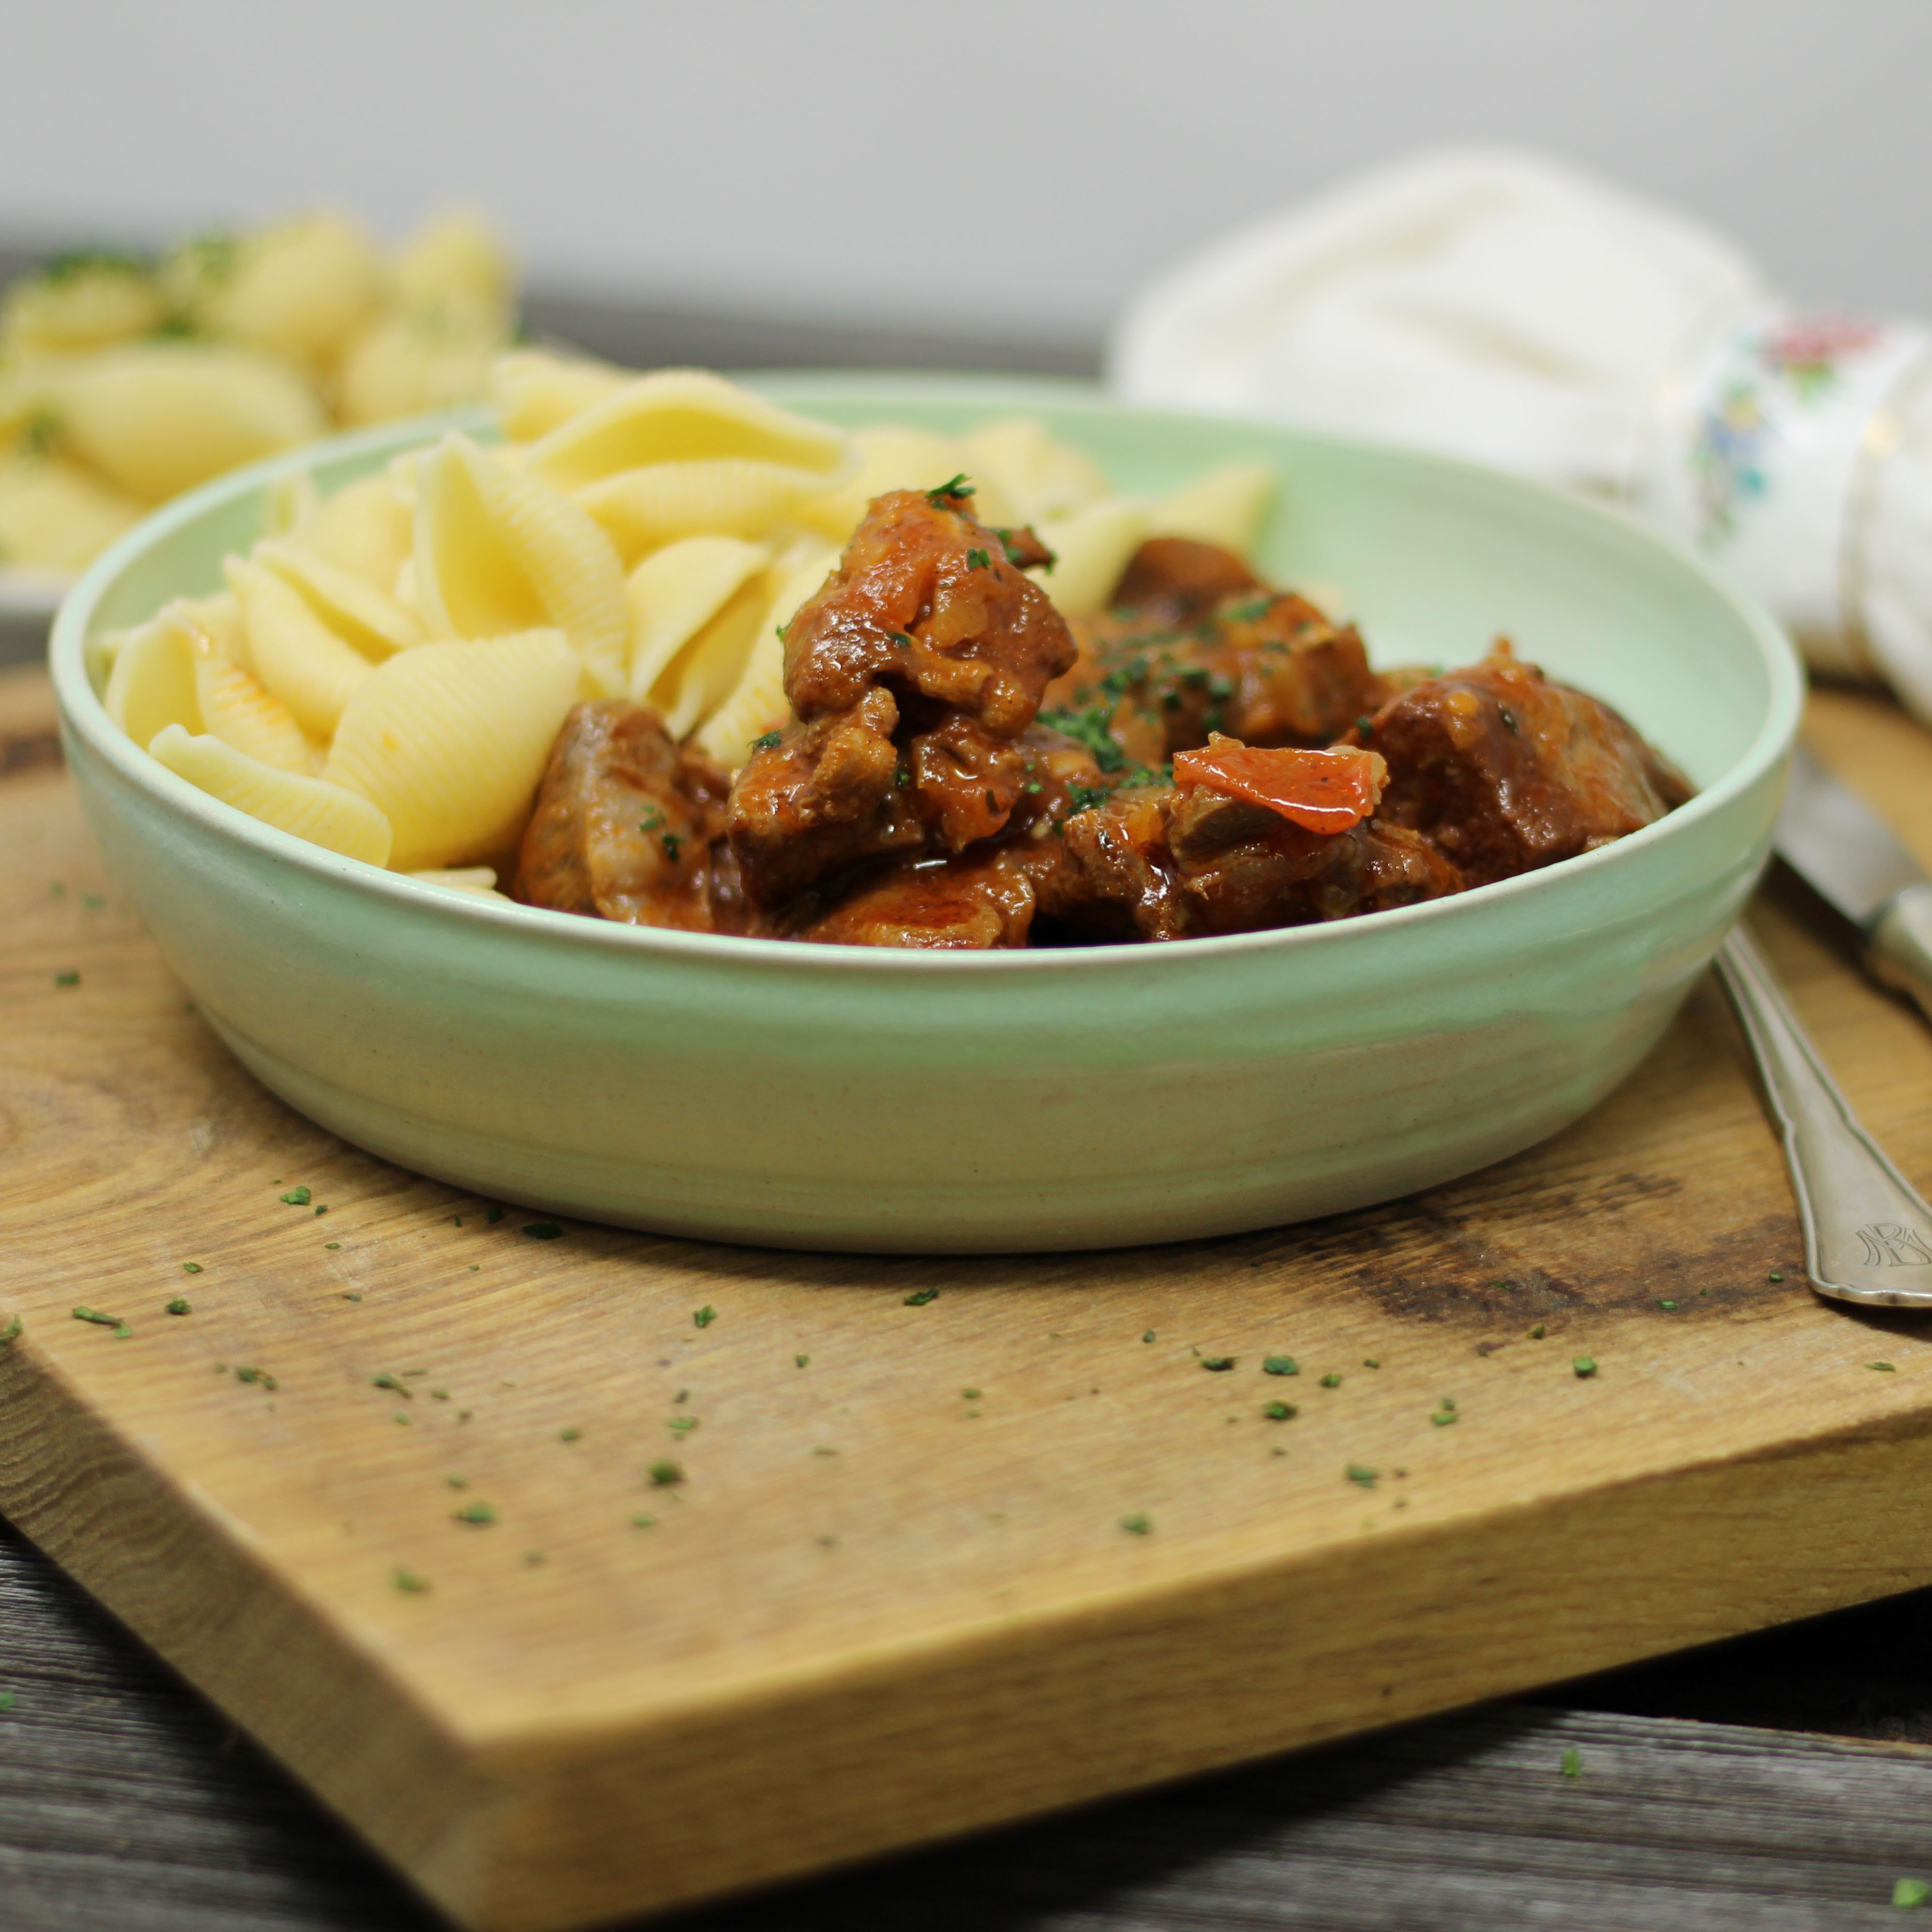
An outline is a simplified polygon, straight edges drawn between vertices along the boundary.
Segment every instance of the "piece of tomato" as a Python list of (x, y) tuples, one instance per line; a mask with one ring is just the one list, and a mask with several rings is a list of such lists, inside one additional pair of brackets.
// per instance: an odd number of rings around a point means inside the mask
[(1379, 753), (1361, 748), (1322, 750), (1256, 748), (1218, 734), (1207, 748), (1177, 753), (1172, 764), (1176, 785), (1205, 788), (1263, 806), (1310, 831), (1328, 834), (1345, 831), (1373, 814), (1387, 780), (1387, 764)]

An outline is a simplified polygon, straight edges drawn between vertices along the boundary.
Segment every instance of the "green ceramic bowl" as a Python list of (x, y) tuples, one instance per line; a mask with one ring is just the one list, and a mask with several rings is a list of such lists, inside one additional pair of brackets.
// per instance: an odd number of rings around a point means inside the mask
[(848, 424), (885, 420), (948, 430), (1023, 409), (1094, 454), (1125, 490), (1158, 491), (1230, 457), (1260, 456), (1279, 470), (1282, 496), (1258, 561), (1360, 620), (1378, 663), (1468, 662), (1504, 632), (1528, 657), (1612, 702), (1693, 776), (1700, 796), (1660, 824), (1595, 854), (1458, 898), (1334, 925), (1160, 946), (966, 956), (824, 948), (641, 929), (467, 898), (332, 855), (216, 802), (149, 760), (110, 723), (89, 672), (89, 638), (219, 583), (219, 559), (259, 535), (271, 480), (308, 464), (326, 491), (369, 472), (427, 433), (422, 424), (351, 437), (223, 478), (148, 519), (98, 562), (63, 607), (51, 651), (72, 771), (110, 868), (210, 1022), (248, 1068), (296, 1108), (361, 1148), (483, 1194), (593, 1220), (738, 1242), (894, 1251), (1072, 1250), (1218, 1234), (1334, 1213), (1437, 1184), (1522, 1149), (1574, 1121), (1623, 1079), (1653, 1044), (1745, 901), (1764, 862), (1802, 700), (1798, 662), (1774, 624), (1681, 551), (1622, 517), (1501, 476), (1439, 460), (1276, 429), (1127, 410), (1075, 388), (926, 379), (797, 376), (762, 383), (780, 401)]

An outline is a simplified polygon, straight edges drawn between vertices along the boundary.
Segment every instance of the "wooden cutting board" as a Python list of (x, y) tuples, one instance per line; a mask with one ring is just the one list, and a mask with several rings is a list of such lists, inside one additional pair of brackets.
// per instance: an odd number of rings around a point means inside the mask
[[(1428, 1195), (1314, 1225), (1183, 1247), (1091, 1256), (904, 1261), (704, 1247), (507, 1210), (367, 1158), (271, 1100), (220, 1048), (101, 875), (59, 766), (45, 680), (31, 671), (0, 684), (0, 1508), (465, 1924), (539, 1932), (693, 1899), (1486, 1697), (1932, 1581), (1932, 1329), (1817, 1301), (1805, 1285), (1790, 1189), (1734, 1024), (1707, 983), (1637, 1076), (1585, 1122), (1533, 1153)], [(1756, 926), (1828, 1061), (1906, 1173), (1932, 1188), (1932, 1029), (1866, 983), (1816, 906), (1788, 883), (1760, 902)], [(1838, 693), (1814, 701), (1813, 742), (1932, 862), (1932, 747), (1880, 702)]]

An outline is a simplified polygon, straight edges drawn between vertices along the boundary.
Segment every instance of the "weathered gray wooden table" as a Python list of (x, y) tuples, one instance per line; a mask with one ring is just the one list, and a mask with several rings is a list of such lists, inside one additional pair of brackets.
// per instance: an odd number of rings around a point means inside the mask
[[(695, 1932), (1175, 1932), (1186, 1928), (1306, 1928), (1306, 1932), (1840, 1932), (1912, 1921), (1892, 1901), (1900, 1880), (1932, 1881), (1932, 1592), (1551, 1693), (1547, 1702), (1489, 1709), (1187, 1785), (711, 1910), (678, 1922)], [(0, 1932), (414, 1932), (441, 1922), (246, 1739), (0, 1523)], [(1090, 344), (952, 340), (548, 298), (531, 305), (536, 327), (626, 362), (976, 368), (1090, 375), (1097, 360)], [(20, 258), (0, 248), (0, 282)]]

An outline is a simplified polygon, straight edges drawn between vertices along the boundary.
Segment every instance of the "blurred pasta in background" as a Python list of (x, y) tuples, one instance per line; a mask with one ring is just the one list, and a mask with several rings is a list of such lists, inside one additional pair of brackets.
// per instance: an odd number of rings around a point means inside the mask
[[(269, 496), (272, 529), (247, 556), (227, 559), (224, 591), (172, 603), (147, 624), (94, 640), (94, 668), (113, 720), (177, 776), (260, 819), (339, 852), (460, 891), (488, 892), (518, 839), (556, 733), (580, 700), (622, 696), (658, 711), (671, 733), (735, 770), (761, 735), (787, 722), (784, 632), (794, 612), (821, 586), (874, 496), (971, 476), (975, 512), (992, 527), (1032, 525), (1058, 559), (1034, 573), (1068, 616), (1103, 608), (1134, 551), (1150, 536), (1188, 536), (1247, 554), (1273, 500), (1273, 472), (1260, 463), (1229, 464), (1162, 499), (1120, 495), (1092, 459), (1024, 417), (990, 422), (958, 437), (885, 425), (848, 431), (790, 412), (712, 373), (690, 369), (637, 373), (533, 350), (498, 357), (488, 380), (507, 441), (486, 445), (454, 431), (322, 500), (304, 472)], [(285, 313), (265, 296), (245, 312), (262, 323)]]
[(353, 217), (325, 209), (255, 230), (196, 238), (156, 262), (116, 254), (80, 253), (58, 259), (10, 288), (0, 310), (0, 568), (61, 576), (79, 571), (119, 533), (159, 503), (226, 470), (342, 428), (470, 403), (486, 394), (491, 364), (516, 331), (517, 278), (500, 238), (483, 217), (460, 210), (435, 218), (393, 253), (386, 253)]

